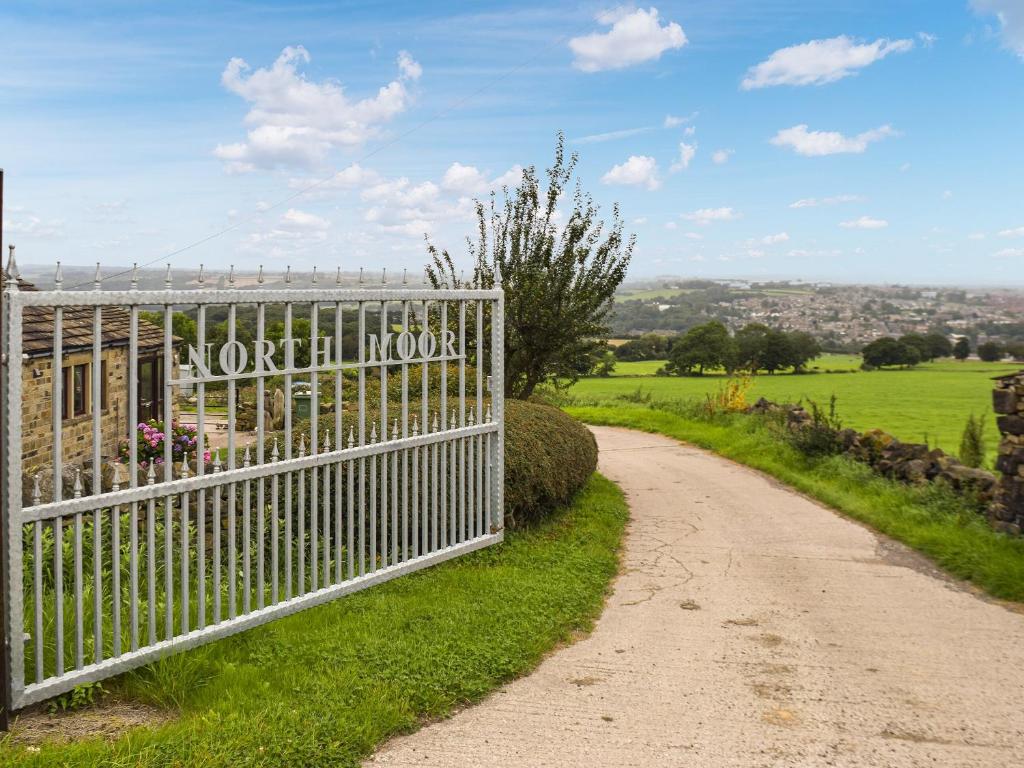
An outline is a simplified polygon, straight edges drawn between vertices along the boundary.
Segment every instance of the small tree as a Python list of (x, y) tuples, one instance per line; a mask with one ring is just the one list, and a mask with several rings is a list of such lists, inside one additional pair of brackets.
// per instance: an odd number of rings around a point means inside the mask
[(984, 445), (984, 421), (975, 417), (972, 412), (967, 421), (961, 437), (959, 456), (960, 461), (967, 466), (977, 468), (983, 465), (985, 452)]
[(996, 362), (1002, 359), (1004, 355), (1004, 351), (1001, 345), (995, 342), (986, 342), (978, 345), (977, 350), (978, 355), (981, 360), (987, 362)]
[[(519, 188), (504, 191), (504, 202), (499, 206), (492, 192), (489, 212), (481, 202), (476, 203), (478, 242), (467, 241), (473, 264), (473, 284), (485, 288), (494, 287), (497, 275), (505, 293), (505, 391), (509, 397), (527, 399), (540, 383), (551, 380), (574, 381), (589, 370), (589, 361), (599, 339), (607, 334), (605, 319), (611, 309), (614, 293), (625, 277), (636, 236), (626, 237), (617, 205), (613, 207), (610, 226), (598, 218), (599, 209), (577, 183), (570, 200), (566, 196), (579, 157), (575, 153), (566, 159), (563, 134), (558, 134), (554, 162), (547, 172), (547, 186), (543, 190), (534, 167), (525, 168)], [(428, 242), (428, 275), (434, 287), (458, 287), (461, 282), (451, 255)], [(565, 225), (555, 223), (560, 211), (565, 214)]]
[(617, 360), (614, 352), (610, 349), (606, 349), (597, 357), (592, 371), (593, 375), (600, 377), (609, 377), (614, 372)]
[(669, 354), (669, 361), (666, 366), (667, 372), (679, 375), (692, 374), (696, 368), (697, 375), (702, 375), (707, 368), (720, 367), (731, 370), (735, 356), (735, 344), (726, 327), (719, 321), (711, 321), (690, 329), (685, 335), (674, 343)]
[(965, 360), (970, 355), (971, 349), (969, 340), (965, 337), (960, 337), (953, 346), (953, 356), (958, 360)]

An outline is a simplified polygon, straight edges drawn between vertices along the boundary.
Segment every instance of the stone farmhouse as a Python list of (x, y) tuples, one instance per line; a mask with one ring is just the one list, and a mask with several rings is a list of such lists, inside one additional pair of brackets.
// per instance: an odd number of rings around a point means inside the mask
[[(92, 459), (93, 412), (101, 410), (101, 454), (106, 462), (115, 458), (120, 442), (134, 432), (129, 422), (129, 368), (130, 314), (125, 307), (104, 307), (101, 316), (101, 357), (100, 392), (93, 391), (92, 371), (93, 307), (64, 307), (62, 323), (62, 360), (54, 362), (54, 310), (49, 307), (26, 307), (23, 316), (22, 384), (23, 392), (22, 439), (23, 469), (27, 475), (46, 471), (53, 463), (52, 381), (54, 375), (62, 375), (62, 458), (65, 467), (85, 467)], [(138, 420), (163, 419), (164, 398), (163, 329), (139, 317), (138, 329)], [(172, 376), (177, 378), (179, 338), (173, 337), (174, 347)], [(38, 290), (30, 283), (19, 279), (18, 288), (22, 291)], [(173, 414), (176, 418), (179, 410), (175, 402)]]

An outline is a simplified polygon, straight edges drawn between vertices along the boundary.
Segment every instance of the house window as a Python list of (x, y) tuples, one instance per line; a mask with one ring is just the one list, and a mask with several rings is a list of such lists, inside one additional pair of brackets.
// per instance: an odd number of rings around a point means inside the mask
[(89, 412), (88, 404), (89, 386), (89, 363), (84, 363), (67, 366), (63, 368), (63, 418), (67, 419), (82, 416)]
[(154, 419), (161, 419), (163, 402), (162, 359), (158, 356), (140, 359), (138, 370), (138, 413), (141, 420)]

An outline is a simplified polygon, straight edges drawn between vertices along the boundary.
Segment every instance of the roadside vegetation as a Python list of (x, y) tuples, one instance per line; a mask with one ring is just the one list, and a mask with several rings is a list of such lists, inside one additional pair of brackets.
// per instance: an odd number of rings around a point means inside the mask
[(551, 648), (589, 630), (600, 611), (610, 581), (617, 569), (617, 551), (627, 514), (624, 499), (615, 485), (595, 474), (571, 504), (533, 526), (509, 533), (504, 543), (162, 661), (103, 684), (110, 696), (181, 710), (175, 721), (152, 730), (135, 730), (110, 743), (98, 739), (72, 744), (23, 745), (8, 737), (0, 752), (0, 765), (151, 766), (179, 765), (354, 766), (387, 737), (414, 729), (422, 720), (442, 717), (533, 668)]
[(870, 468), (843, 456), (823, 454), (782, 437), (769, 418), (729, 412), (716, 404), (730, 401), (728, 388), (722, 388), (717, 396), (703, 402), (662, 401), (644, 395), (582, 401), (565, 407), (568, 413), (590, 424), (621, 426), (663, 434), (704, 448), (769, 474), (790, 486), (918, 550), (954, 576), (971, 581), (994, 597), (1024, 602), (1024, 541), (995, 533), (967, 497), (960, 496), (939, 485), (911, 486), (877, 476)]
[[(992, 462), (998, 440), (991, 409), (992, 378), (1020, 369), (1020, 364), (944, 359), (907, 369), (857, 370), (859, 358), (853, 356), (825, 355), (811, 363), (808, 375), (753, 376), (747, 396), (752, 401), (762, 397), (778, 402), (814, 401), (826, 404), (835, 395), (845, 425), (861, 430), (881, 428), (902, 440), (927, 443), (953, 453), (958, 453), (964, 425), (971, 414), (985, 422), (983, 440), (986, 462)], [(633, 363), (619, 363), (613, 376), (583, 378), (568, 390), (569, 397), (587, 400), (614, 399), (637, 395), (658, 400), (700, 400), (720, 387), (727, 377), (720, 371), (700, 377), (663, 377), (654, 374), (660, 364), (657, 360)]]

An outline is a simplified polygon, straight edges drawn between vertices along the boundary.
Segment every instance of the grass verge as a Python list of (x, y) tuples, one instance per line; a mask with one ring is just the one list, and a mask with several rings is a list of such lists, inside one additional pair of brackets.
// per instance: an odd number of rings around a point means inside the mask
[(636, 404), (617, 402), (613, 405), (577, 406), (566, 407), (567, 412), (586, 423), (627, 427), (662, 434), (697, 445), (762, 471), (792, 487), (920, 551), (952, 575), (970, 581), (994, 597), (1024, 602), (1024, 540), (995, 533), (968, 503), (944, 488), (935, 486), (912, 487), (877, 476), (868, 467), (841, 456), (813, 459), (802, 455), (771, 432), (763, 420), (741, 415), (724, 416), (710, 421)]
[(621, 493), (613, 483), (595, 474), (569, 507), (529, 530), (510, 533), (502, 544), (164, 660), (107, 684), (117, 695), (181, 709), (180, 718), (160, 728), (131, 731), (112, 743), (98, 740), (28, 749), (8, 741), (0, 746), (0, 765), (353, 766), (391, 735), (415, 729), (422, 720), (442, 717), (534, 667), (549, 650), (593, 626), (618, 563), (618, 549), (628, 511)]

